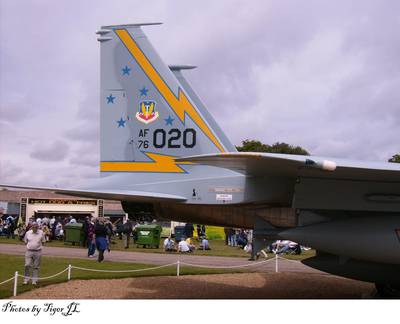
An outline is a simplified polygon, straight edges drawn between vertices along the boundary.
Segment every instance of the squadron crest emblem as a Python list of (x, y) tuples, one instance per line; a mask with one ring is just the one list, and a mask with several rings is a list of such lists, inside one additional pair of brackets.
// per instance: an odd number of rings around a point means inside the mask
[(159, 117), (159, 113), (156, 110), (156, 102), (152, 100), (147, 100), (143, 101), (140, 101), (139, 106), (139, 110), (136, 114), (136, 118), (141, 122), (148, 124), (154, 121)]

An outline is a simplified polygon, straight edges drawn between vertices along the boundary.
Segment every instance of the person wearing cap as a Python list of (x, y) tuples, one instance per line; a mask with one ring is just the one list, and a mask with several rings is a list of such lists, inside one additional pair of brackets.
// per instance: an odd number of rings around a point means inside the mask
[[(28, 284), (30, 279), (32, 279), (32, 284), (35, 285), (37, 284), (38, 276), (41, 260), (42, 250), (42, 246), (45, 241), (45, 237), (43, 231), (39, 229), (39, 226), (37, 222), (33, 222), (30, 230), (26, 232), (24, 239), (27, 249), (25, 255), (25, 265), (24, 284)], [(30, 274), (32, 270), (32, 278)]]

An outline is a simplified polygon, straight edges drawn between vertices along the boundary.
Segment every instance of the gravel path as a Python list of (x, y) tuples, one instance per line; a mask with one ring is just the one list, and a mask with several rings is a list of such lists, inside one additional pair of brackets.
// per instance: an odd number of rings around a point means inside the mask
[(104, 280), (74, 280), (70, 282), (40, 288), (18, 295), (17, 299), (261, 299), (278, 299), (283, 298), (287, 299), (308, 298), (364, 298), (372, 296), (374, 285), (369, 283), (320, 274), (280, 273), (243, 273), (237, 274), (202, 275), (173, 277), (150, 277)]

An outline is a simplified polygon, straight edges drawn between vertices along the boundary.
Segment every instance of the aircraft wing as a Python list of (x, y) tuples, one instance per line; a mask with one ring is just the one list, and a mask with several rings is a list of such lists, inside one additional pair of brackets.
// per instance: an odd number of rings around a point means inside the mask
[(13, 185), (4, 185), (0, 184), (0, 187), (12, 188), (21, 189), (38, 190), (49, 191), (59, 194), (81, 197), (112, 200), (129, 201), (152, 202), (168, 201), (173, 202), (182, 202), (187, 200), (186, 198), (181, 196), (173, 195), (162, 193), (140, 191), (118, 190), (95, 190), (67, 189), (44, 187), (17, 186)]
[(229, 169), (250, 176), (258, 176), (263, 177), (270, 176), (303, 177), (360, 180), (377, 181), (400, 182), (400, 164), (392, 163), (367, 162), (312, 156), (282, 154), (266, 153), (236, 152), (234, 153), (225, 153), (191, 156), (174, 159), (178, 162), (189, 162), (198, 164), (214, 166)]

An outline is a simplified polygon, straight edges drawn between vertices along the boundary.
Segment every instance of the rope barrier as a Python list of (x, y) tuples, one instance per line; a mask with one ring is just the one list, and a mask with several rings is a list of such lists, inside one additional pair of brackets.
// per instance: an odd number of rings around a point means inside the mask
[(202, 268), (217, 269), (227, 269), (238, 268), (254, 266), (261, 264), (266, 263), (275, 259), (272, 258), (270, 259), (254, 263), (248, 263), (243, 265), (229, 266), (216, 266), (198, 265), (184, 262), (180, 262), (181, 265), (185, 265), (189, 266)]
[(78, 267), (71, 265), (71, 269), (72, 268), (85, 271), (99, 272), (118, 273), (124, 273), (135, 272), (153, 270), (167, 267), (178, 264), (175, 262), (170, 264), (154, 267), (142, 269), (128, 270), (106, 270), (94, 269), (90, 269), (86, 268)]
[[(110, 273), (129, 273), (134, 272), (147, 271), (164, 268), (175, 265), (184, 265), (193, 267), (213, 269), (228, 269), (248, 267), (260, 265), (275, 260), (272, 258), (260, 262), (243, 264), (234, 266), (212, 266), (196, 264), (181, 262), (180, 261), (169, 264), (148, 268), (143, 269), (125, 270), (105, 270), (84, 268), (71, 265), (59, 272), (53, 275), (45, 277), (38, 277), (37, 280), (45, 280), (53, 278), (58, 276), (62, 274), (67, 271), (69, 271), (74, 268), (78, 270), (95, 272)], [(5, 284), (14, 280), (15, 280), (15, 276), (14, 276), (0, 283), (0, 285)], [(18, 275), (16, 276), (26, 279), (28, 278), (23, 275)], [(287, 260), (287, 259), (281, 257), (277, 257), (279, 258)], [(179, 276), (179, 266), (177, 274)], [(292, 261), (291, 259), (287, 261)]]
[(278, 259), (280, 259), (295, 263), (300, 264), (301, 262), (297, 260), (293, 260), (289, 259), (279, 256), (278, 255)]
[(15, 276), (11, 277), (11, 278), (4, 281), (0, 283), (0, 285), (4, 284), (11, 281), (15, 279)]
[[(53, 275), (46, 277), (38, 277), (37, 280), (45, 280), (53, 278), (60, 275), (61, 274), (67, 271), (69, 269), (67, 268), (65, 269), (54, 275)], [(20, 277), (26, 279), (30, 279), (30, 277), (26, 277), (23, 275), (17, 275)]]
[[(45, 277), (38, 277), (37, 280), (45, 280), (53, 278), (58, 276), (68, 271), (68, 280), (72, 279), (71, 278), (71, 270), (74, 269), (85, 271), (97, 272), (108, 273), (130, 273), (144, 271), (154, 270), (168, 267), (176, 265), (176, 276), (180, 276), (180, 266), (184, 265), (192, 267), (214, 269), (230, 269), (250, 267), (265, 264), (271, 261), (275, 261), (275, 272), (278, 272), (278, 259), (281, 259), (298, 264), (302, 263), (300, 261), (287, 259), (276, 254), (275, 257), (258, 262), (239, 265), (229, 266), (221, 266), (213, 265), (215, 266), (195, 264), (184, 262), (179, 261), (172, 263), (164, 265), (141, 269), (127, 270), (110, 270), (92, 269), (70, 265), (63, 270), (53, 275)], [(20, 275), (16, 271), (14, 276), (0, 283), (2, 285), (12, 281), (14, 281), (14, 297), (17, 293), (18, 277), (22, 278), (27, 279), (24, 275)]]

